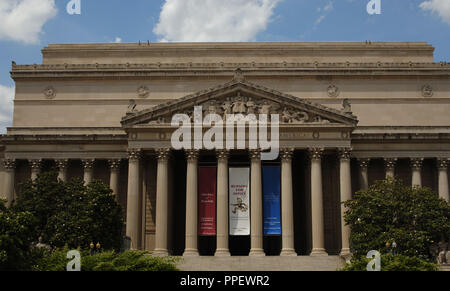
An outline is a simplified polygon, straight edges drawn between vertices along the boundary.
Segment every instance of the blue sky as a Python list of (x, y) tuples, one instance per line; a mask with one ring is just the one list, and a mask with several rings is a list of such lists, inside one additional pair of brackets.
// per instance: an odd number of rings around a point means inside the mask
[(66, 11), (66, 6), (69, 0), (0, 0), (0, 131), (10, 124), (12, 91), (14, 84), (9, 75), (12, 60), (22, 64), (42, 63), (40, 50), (49, 43), (100, 43), (104, 42), (173, 41), (366, 41), (427, 41), (436, 47), (435, 61), (450, 61), (450, 0), (381, 0), (382, 10), (381, 15), (369, 15), (365, 9), (369, 0), (135, 0), (131, 1), (119, 0), (81, 0), (81, 15), (69, 15)]

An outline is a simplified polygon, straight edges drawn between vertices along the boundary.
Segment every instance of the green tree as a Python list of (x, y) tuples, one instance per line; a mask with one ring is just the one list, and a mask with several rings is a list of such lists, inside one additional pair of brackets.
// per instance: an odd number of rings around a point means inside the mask
[(345, 215), (345, 220), (351, 227), (350, 243), (354, 254), (357, 259), (364, 257), (371, 250), (377, 250), (385, 254), (393, 251), (392, 245), (395, 240), (397, 254), (424, 259), (430, 261), (434, 259), (430, 252), (431, 247), (440, 241), (447, 241), (450, 236), (450, 205), (430, 189), (417, 187), (413, 188), (405, 186), (398, 180), (390, 179), (383, 181), (378, 181), (367, 190), (357, 192), (351, 200), (344, 203), (348, 209)]
[(31, 253), (30, 245), (33, 240), (33, 230), (36, 226), (37, 222), (36, 218), (29, 212), (14, 212), (4, 206), (4, 202), (0, 201), (0, 271), (9, 270), (29, 270), (31, 267), (30, 261)]
[(55, 248), (61, 248), (65, 246), (72, 248), (87, 248), (91, 242), (100, 242), (102, 248), (119, 250), (122, 242), (123, 216), (122, 210), (109, 187), (99, 181), (95, 181), (86, 186), (81, 179), (75, 179), (67, 183), (58, 180), (56, 171), (40, 174), (35, 181), (30, 181), (22, 185), (15, 207), (15, 211), (26, 211), (33, 214), (38, 222), (33, 234), (36, 241), (40, 237), (42, 243), (46, 243)]

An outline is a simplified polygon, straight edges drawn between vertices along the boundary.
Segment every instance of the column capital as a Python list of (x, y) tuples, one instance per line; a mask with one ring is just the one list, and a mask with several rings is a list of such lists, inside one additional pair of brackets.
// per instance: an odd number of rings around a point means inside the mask
[(69, 160), (67, 159), (57, 159), (59, 160), (55, 160), (56, 167), (60, 170), (63, 170), (67, 168)]
[(228, 151), (230, 150), (221, 149), (223, 150), (216, 150), (216, 154), (218, 162), (219, 161), (227, 161), (229, 157), (230, 152)]
[(384, 158), (384, 161), (386, 170), (394, 170), (398, 159), (396, 158)]
[(447, 170), (448, 168), (449, 163), (449, 159), (447, 158), (438, 158), (437, 161), (437, 165), (439, 170)]
[(349, 161), (351, 159), (351, 155), (353, 150), (354, 149), (350, 147), (348, 148), (338, 148), (339, 159), (343, 161)]
[(189, 150), (185, 150), (186, 159), (189, 161), (193, 161), (193, 162), (197, 161), (199, 157), (199, 152), (200, 154), (199, 150), (193, 149)]
[(86, 170), (92, 170), (95, 162), (95, 159), (84, 159), (82, 160), (83, 168)]
[(128, 159), (131, 161), (136, 161), (141, 159), (142, 155), (142, 150), (140, 149), (128, 149), (127, 151)]
[(261, 159), (261, 150), (259, 149), (251, 149), (253, 150), (249, 150), (249, 154), (251, 162), (252, 161), (260, 161)]
[(161, 149), (156, 149), (157, 156), (157, 160), (163, 162), (165, 162), (169, 160), (171, 156), (171, 149), (167, 148), (159, 148)]
[(282, 148), (280, 151), (280, 157), (282, 161), (284, 161), (288, 162), (292, 161), (292, 160), (294, 153), (295, 148)]
[(412, 158), (410, 159), (411, 167), (414, 170), (421, 170), (423, 165), (424, 158)]
[(321, 160), (324, 152), (324, 148), (309, 148), (308, 150), (310, 159), (313, 161), (316, 161)]
[(371, 160), (370, 158), (358, 158), (357, 160), (360, 168), (364, 170), (367, 170)]
[(108, 164), (110, 168), (110, 170), (114, 171), (115, 169), (116, 171), (120, 169), (121, 161), (121, 159), (109, 159), (108, 162)]
[(32, 159), (34, 160), (29, 160), (29, 162), (30, 166), (33, 171), (39, 171), (41, 168), (42, 163), (42, 159)]
[(5, 159), (4, 161), (3, 159), (3, 164), (6, 171), (11, 171), (15, 170), (16, 164), (16, 163), (15, 159)]

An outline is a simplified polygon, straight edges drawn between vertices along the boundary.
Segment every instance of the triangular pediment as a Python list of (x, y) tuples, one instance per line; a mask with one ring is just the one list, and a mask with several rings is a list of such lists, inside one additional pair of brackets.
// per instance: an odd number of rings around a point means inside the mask
[(224, 117), (227, 114), (279, 114), (281, 123), (298, 124), (315, 124), (319, 125), (336, 124), (351, 126), (356, 127), (358, 121), (356, 117), (351, 114), (349, 106), (343, 110), (338, 110), (326, 107), (322, 105), (313, 103), (309, 101), (255, 84), (240, 78), (235, 78), (233, 81), (208, 89), (195, 93), (176, 100), (161, 104), (152, 108), (136, 112), (130, 111), (122, 120), (122, 126), (128, 128), (138, 125), (147, 125), (170, 124), (172, 117), (176, 114), (186, 114), (192, 116), (195, 106), (202, 106), (205, 114), (214, 113)]

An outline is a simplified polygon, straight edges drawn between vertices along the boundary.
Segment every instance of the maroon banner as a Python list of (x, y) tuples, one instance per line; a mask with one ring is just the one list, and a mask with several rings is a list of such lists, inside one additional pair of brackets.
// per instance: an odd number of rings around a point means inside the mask
[(199, 176), (198, 187), (199, 191), (198, 232), (199, 236), (212, 236), (216, 235), (216, 177), (217, 167), (199, 167)]

